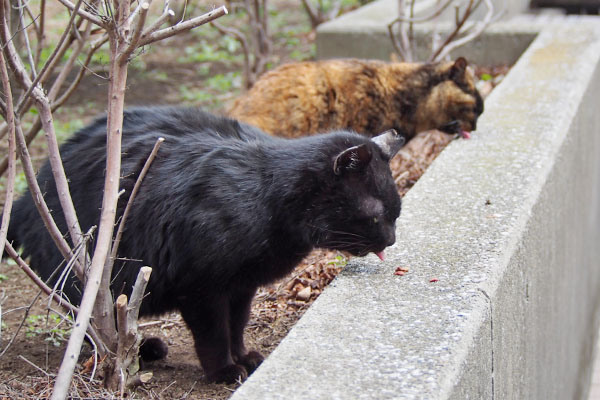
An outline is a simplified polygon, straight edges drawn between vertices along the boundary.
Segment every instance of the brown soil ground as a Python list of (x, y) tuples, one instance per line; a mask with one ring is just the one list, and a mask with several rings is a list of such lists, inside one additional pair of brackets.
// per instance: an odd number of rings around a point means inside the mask
[[(0, 313), (1, 317), (0, 358), (0, 399), (48, 398), (66, 343), (60, 336), (67, 328), (64, 322), (56, 329), (53, 319), (46, 323), (48, 301), (13, 262), (2, 262), (0, 266)], [(341, 253), (326, 251), (315, 251), (287, 278), (261, 290), (256, 297), (250, 321), (245, 331), (248, 347), (258, 350), (268, 356), (323, 289), (345, 265), (347, 257)], [(162, 337), (169, 345), (169, 355), (165, 360), (146, 365), (145, 369), (154, 373), (150, 382), (128, 396), (131, 398), (174, 399), (179, 398), (210, 399), (227, 399), (238, 385), (207, 384), (203, 380), (203, 373), (194, 352), (192, 337), (180, 316), (175, 312), (159, 319), (141, 321), (144, 334)], [(129, 105), (140, 104), (181, 104), (181, 93), (171, 82), (183, 82), (190, 87), (203, 84), (196, 78), (194, 65), (165, 60), (159, 49), (144, 57), (145, 65), (143, 71), (132, 70), (128, 82), (127, 101)], [(402, 196), (409, 189), (452, 138), (437, 131), (421, 133), (407, 145), (392, 162), (393, 173)], [(86, 124), (94, 116), (105, 111), (106, 87), (104, 79), (94, 76), (85, 80), (77, 93), (56, 118), (67, 122), (70, 118), (83, 118)], [(92, 381), (90, 372), (84, 372), (84, 364), (93, 354), (92, 347), (85, 345), (71, 392), (72, 398), (120, 398), (119, 394), (104, 391), (97, 373)], [(314, 39), (314, 34), (300, 34), (300, 44), (306, 52)], [(165, 71), (169, 76), (169, 80), (153, 80), (148, 77), (147, 71)], [(43, 158), (43, 140), (38, 139), (32, 147), (39, 163)], [(288, 61), (287, 52), (281, 49), (277, 62)], [(232, 67), (216, 63), (210, 68), (219, 68), (223, 72)], [(26, 320), (28, 316), (44, 316), (37, 320)], [(183, 46), (186, 44), (169, 42), (168, 46)], [(54, 336), (44, 333), (53, 330)]]

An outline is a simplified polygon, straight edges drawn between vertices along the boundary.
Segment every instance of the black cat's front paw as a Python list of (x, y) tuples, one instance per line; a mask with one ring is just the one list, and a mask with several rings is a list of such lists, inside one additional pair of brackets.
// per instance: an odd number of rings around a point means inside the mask
[(249, 351), (245, 356), (241, 357), (238, 361), (239, 364), (243, 365), (246, 369), (249, 375), (257, 369), (260, 364), (264, 361), (264, 356), (257, 351)]
[(143, 362), (149, 362), (158, 360), (163, 359), (167, 356), (168, 352), (168, 347), (166, 343), (157, 337), (149, 337), (143, 339), (139, 349), (139, 355)]
[(215, 372), (206, 374), (206, 380), (209, 382), (230, 384), (238, 382), (243, 381), (248, 377), (248, 374), (245, 367), (241, 365), (237, 364), (232, 364), (234, 365), (229, 365), (220, 369)]

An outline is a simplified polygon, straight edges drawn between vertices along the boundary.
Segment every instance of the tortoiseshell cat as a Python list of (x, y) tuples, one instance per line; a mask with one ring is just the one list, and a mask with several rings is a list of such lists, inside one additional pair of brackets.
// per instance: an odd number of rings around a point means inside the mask
[(348, 129), (371, 136), (388, 129), (394, 129), (408, 140), (420, 132), (432, 129), (438, 129), (448, 133), (460, 133), (468, 138), (468, 131), (476, 129), (477, 118), (483, 111), (483, 101), (475, 87), (474, 76), (463, 57), (455, 61), (429, 64), (415, 63), (390, 63), (372, 60), (344, 59), (286, 64), (263, 75), (247, 93), (235, 101), (229, 111), (229, 116), (254, 125), (271, 134), (288, 137), (294, 137), (337, 129)]
[[(244, 378), (263, 361), (262, 354), (245, 348), (243, 334), (256, 289), (287, 274), (315, 247), (344, 250), (360, 257), (372, 252), (383, 258), (383, 250), (395, 242), (395, 222), (400, 213), (401, 202), (387, 164), (405, 140), (392, 130), (372, 139), (351, 132), (343, 131), (291, 140), (270, 136), (246, 124), (187, 108), (144, 108), (126, 111), (123, 125), (121, 187), (126, 191), (120, 198), (116, 215), (121, 217), (137, 176), (158, 137), (166, 138), (134, 201), (121, 241), (111, 283), (115, 297), (123, 292), (129, 296), (140, 266), (149, 265), (153, 270), (140, 311), (141, 316), (179, 310), (193, 335), (196, 351), (208, 380), (231, 383)], [(106, 157), (106, 118), (100, 118), (60, 146), (74, 204), (84, 231), (99, 223)], [(44, 278), (55, 282), (59, 274), (50, 278), (64, 260), (42, 223), (30, 193), (26, 192), (14, 205), (7, 239), (24, 248), (23, 257), (30, 256), (30, 265)], [(61, 232), (67, 231), (50, 166), (46, 161), (37, 178), (47, 203)], [(80, 300), (78, 285), (71, 274), (63, 292), (75, 303)], [(155, 339), (140, 352), (156, 358), (166, 354)]]

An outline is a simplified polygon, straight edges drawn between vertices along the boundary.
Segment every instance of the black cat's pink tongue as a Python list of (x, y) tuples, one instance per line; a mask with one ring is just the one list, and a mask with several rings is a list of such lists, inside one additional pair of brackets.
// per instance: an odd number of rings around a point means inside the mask
[(382, 251), (374, 253), (382, 260), (380, 261), (385, 261), (385, 256), (384, 251)]
[(462, 130), (460, 133), (461, 137), (465, 139), (470, 139), (471, 137), (471, 136), (470, 132), (466, 131), (467, 130)]

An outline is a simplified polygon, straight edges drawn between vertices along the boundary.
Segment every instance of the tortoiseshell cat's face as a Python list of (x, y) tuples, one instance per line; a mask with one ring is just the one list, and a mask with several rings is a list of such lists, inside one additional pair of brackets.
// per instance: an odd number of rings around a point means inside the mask
[(439, 65), (438, 70), (440, 81), (431, 90), (427, 98), (419, 107), (417, 113), (417, 121), (416, 131), (418, 132), (434, 128), (450, 134), (458, 133), (468, 137), (468, 133), (476, 129), (477, 119), (483, 111), (483, 101), (475, 86), (475, 77), (464, 58), (459, 58), (453, 63)]

